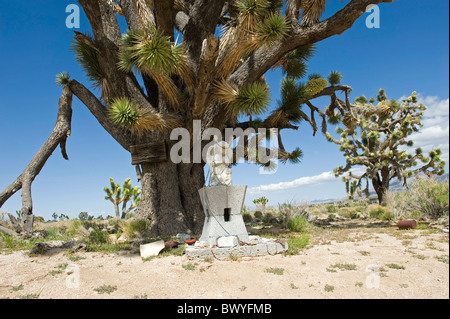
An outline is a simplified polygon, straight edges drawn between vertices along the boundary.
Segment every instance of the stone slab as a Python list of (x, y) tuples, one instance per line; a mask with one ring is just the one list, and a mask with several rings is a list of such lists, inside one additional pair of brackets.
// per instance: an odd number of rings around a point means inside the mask
[(225, 259), (233, 257), (253, 257), (269, 255), (273, 255), (284, 252), (288, 249), (288, 244), (286, 243), (283, 245), (273, 240), (264, 240), (255, 245), (246, 245), (238, 246), (231, 248), (224, 248), (216, 247), (212, 248), (206, 247), (204, 248), (192, 246), (187, 247), (185, 252), (186, 256), (190, 259), (201, 259), (210, 258)]
[(159, 253), (165, 248), (165, 244), (163, 240), (159, 241), (158, 241), (140, 246), (140, 254), (142, 258), (146, 258), (159, 255)]

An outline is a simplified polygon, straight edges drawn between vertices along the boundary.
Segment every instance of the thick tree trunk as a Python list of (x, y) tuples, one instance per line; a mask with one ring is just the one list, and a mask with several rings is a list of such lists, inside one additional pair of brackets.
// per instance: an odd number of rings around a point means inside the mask
[(387, 200), (386, 195), (389, 190), (389, 179), (386, 175), (384, 171), (382, 171), (382, 175), (383, 177), (382, 179), (378, 173), (373, 179), (372, 177), (372, 184), (378, 198), (379, 204), (383, 206), (387, 206)]
[(161, 163), (142, 164), (142, 189), (141, 202), (136, 213), (136, 218), (143, 218), (148, 219), (151, 223), (151, 236), (168, 235), (174, 236), (179, 233), (183, 233), (200, 234), (203, 226), (204, 216), (198, 190), (203, 187), (205, 182), (202, 164), (175, 164), (169, 160), (169, 161)]

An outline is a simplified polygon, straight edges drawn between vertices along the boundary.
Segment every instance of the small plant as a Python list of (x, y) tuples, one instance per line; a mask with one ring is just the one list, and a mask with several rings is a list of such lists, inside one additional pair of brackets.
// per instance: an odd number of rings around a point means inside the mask
[(391, 264), (386, 264), (387, 267), (391, 269), (402, 270), (406, 269), (405, 268), (404, 266), (393, 263), (389, 263)]
[(193, 271), (197, 268), (196, 267), (195, 265), (191, 263), (186, 263), (188, 264), (182, 265), (182, 268), (186, 270)]
[(125, 233), (131, 238), (137, 237), (135, 236), (137, 235), (142, 235), (146, 233), (150, 226), (150, 221), (143, 219), (139, 219), (137, 220), (133, 220), (128, 222), (125, 227)]
[(300, 237), (292, 237), (288, 239), (288, 249), (285, 253), (285, 255), (297, 255), (302, 249), (306, 247), (309, 242), (310, 238), (310, 236), (308, 235), (304, 235)]
[(107, 285), (103, 285), (101, 286), (96, 288), (93, 290), (99, 294), (110, 294), (117, 290), (117, 287), (115, 286)]
[(369, 217), (375, 219), (383, 220), (387, 221), (393, 219), (393, 214), (384, 207), (380, 205), (372, 205), (374, 206), (368, 208)]
[(53, 270), (49, 272), (50, 275), (55, 276), (56, 274), (60, 274), (64, 272), (68, 266), (68, 265), (66, 262), (65, 264), (61, 264), (56, 267), (58, 269), (54, 270)]
[(283, 275), (284, 273), (284, 269), (282, 268), (267, 268), (266, 271), (267, 273), (271, 273), (277, 275)]
[(325, 207), (327, 211), (327, 212), (332, 213), (336, 213), (338, 210), (336, 206), (334, 205), (329, 205), (325, 206)]
[(350, 271), (357, 270), (357, 266), (354, 264), (345, 264), (340, 263), (330, 266), (332, 268), (336, 268), (342, 270), (346, 270)]
[(287, 222), (288, 229), (294, 232), (303, 232), (306, 228), (308, 223), (307, 219), (303, 216), (301, 216), (301, 215), (291, 219)]
[(356, 282), (355, 285), (355, 287), (361, 287), (359, 288), (363, 287), (363, 282)]
[(37, 299), (39, 298), (39, 294), (27, 294), (29, 295), (25, 295), (18, 297), (21, 299)]
[(24, 287), (21, 283), (21, 285), (13, 287), (12, 288), (13, 291), (19, 291), (24, 289)]
[(333, 292), (335, 288), (334, 286), (326, 284), (324, 288), (325, 291), (328, 292)]
[(449, 255), (443, 255), (441, 256), (437, 256), (435, 257), (437, 260), (446, 264), (449, 264)]
[(254, 215), (255, 219), (260, 220), (262, 220), (263, 214), (261, 211), (255, 211)]
[(369, 256), (370, 254), (370, 252), (366, 251), (357, 251), (363, 256)]
[(328, 220), (331, 221), (335, 221), (336, 217), (337, 216), (333, 213), (329, 213), (331, 214), (328, 214)]

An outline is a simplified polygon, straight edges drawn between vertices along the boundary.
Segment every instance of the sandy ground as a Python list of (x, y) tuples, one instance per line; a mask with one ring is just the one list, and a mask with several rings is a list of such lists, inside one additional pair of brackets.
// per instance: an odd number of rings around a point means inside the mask
[[(280, 255), (232, 260), (189, 261), (186, 257), (171, 256), (144, 262), (138, 255), (89, 253), (83, 252), (75, 254), (81, 258), (72, 262), (67, 253), (60, 252), (51, 256), (29, 257), (26, 252), (0, 253), (0, 298), (11, 298), (36, 297), (42, 299), (59, 299), (86, 298), (90, 299), (111, 298), (188, 299), (192, 298), (225, 299), (248, 298), (252, 299), (321, 298), (449, 298), (448, 233), (423, 230), (402, 231), (381, 229), (354, 229), (324, 233), (311, 240), (312, 246), (295, 256)], [(110, 294), (96, 291), (103, 286), (114, 287)], [(278, 268), (278, 273), (269, 272), (270, 268)]]

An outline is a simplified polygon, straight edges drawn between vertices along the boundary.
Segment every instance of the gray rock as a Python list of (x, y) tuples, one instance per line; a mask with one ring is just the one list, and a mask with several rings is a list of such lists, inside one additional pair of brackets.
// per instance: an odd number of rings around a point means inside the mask
[(190, 240), (191, 239), (191, 235), (183, 233), (180, 233), (176, 235), (177, 239), (182, 243), (183, 243), (187, 240)]

